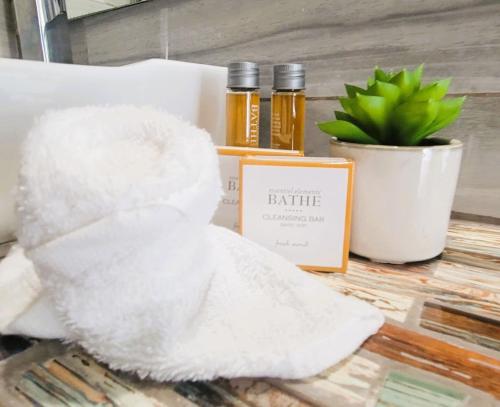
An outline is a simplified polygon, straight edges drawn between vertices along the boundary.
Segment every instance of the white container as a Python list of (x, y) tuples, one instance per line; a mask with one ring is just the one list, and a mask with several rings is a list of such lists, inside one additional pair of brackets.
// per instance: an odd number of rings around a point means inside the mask
[(440, 254), (444, 249), (452, 205), (459, 173), (463, 145), (459, 140), (453, 140), (447, 145), (412, 147), (405, 147), (355, 144), (342, 142), (331, 139), (331, 156), (350, 158), (355, 161), (355, 173), (351, 238), (351, 252), (378, 262), (399, 264), (430, 259)]

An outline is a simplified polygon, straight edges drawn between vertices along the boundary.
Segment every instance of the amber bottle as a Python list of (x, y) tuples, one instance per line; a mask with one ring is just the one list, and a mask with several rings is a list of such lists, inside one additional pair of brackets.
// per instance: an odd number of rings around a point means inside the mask
[(259, 81), (259, 69), (257, 64), (250, 62), (235, 62), (228, 65), (228, 82), (226, 98), (226, 145), (230, 146), (249, 147), (259, 147), (259, 128), (260, 106)]
[(274, 66), (273, 92), (271, 98), (271, 148), (295, 150), (304, 151), (305, 102), (305, 71), (302, 64), (282, 64)]

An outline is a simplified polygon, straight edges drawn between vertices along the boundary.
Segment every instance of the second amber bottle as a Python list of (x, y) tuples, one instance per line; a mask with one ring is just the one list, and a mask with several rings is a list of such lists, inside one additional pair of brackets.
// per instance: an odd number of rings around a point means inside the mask
[(305, 71), (302, 64), (283, 64), (274, 66), (273, 90), (271, 100), (271, 148), (304, 151), (305, 102)]

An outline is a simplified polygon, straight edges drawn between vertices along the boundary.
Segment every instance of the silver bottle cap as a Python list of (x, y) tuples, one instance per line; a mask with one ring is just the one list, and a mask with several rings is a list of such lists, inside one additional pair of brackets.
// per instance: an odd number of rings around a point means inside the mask
[(303, 65), (298, 63), (290, 63), (284, 64), (274, 65), (273, 70), (273, 89), (280, 90), (305, 89), (305, 70)]
[(259, 88), (259, 68), (257, 64), (252, 62), (233, 62), (228, 65), (228, 88), (247, 88), (254, 89)]

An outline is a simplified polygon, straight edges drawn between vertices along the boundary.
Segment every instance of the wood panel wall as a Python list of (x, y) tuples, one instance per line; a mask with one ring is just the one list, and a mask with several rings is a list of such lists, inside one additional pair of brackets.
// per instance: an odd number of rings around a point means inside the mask
[(0, 3), (0, 58), (18, 58), (18, 52), (16, 39), (14, 14), (12, 2), (11, 0), (2, 0)]
[(150, 58), (167, 58), (168, 47), (167, 36), (167, 7), (161, 2), (152, 1), (144, 3), (109, 11), (70, 21), (71, 38), (73, 57), (73, 63), (78, 64), (103, 65), (122, 65)]
[[(264, 96), (269, 94), (272, 64), (282, 62), (304, 62), (307, 70), (308, 118), (306, 138), (306, 153), (310, 155), (328, 155), (328, 138), (316, 129), (315, 122), (328, 119), (337, 105), (337, 97), (344, 94), (343, 83), (363, 84), (375, 65), (390, 69), (406, 66), (413, 67), (425, 61), (427, 80), (454, 76), (451, 93), (469, 95), (462, 117), (456, 124), (441, 133), (446, 136), (458, 138), (466, 143), (459, 185), (454, 206), (454, 211), (500, 218), (500, 2), (475, 0), (429, 0), (417, 1), (366, 0), (348, 1), (296, 0), (236, 2), (231, 0), (195, 0), (183, 2), (164, 1), (169, 7), (169, 58), (195, 62), (222, 65), (234, 60), (249, 60), (261, 63)], [(269, 102), (263, 102), (263, 143), (268, 142)]]

